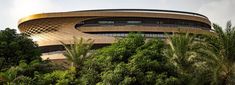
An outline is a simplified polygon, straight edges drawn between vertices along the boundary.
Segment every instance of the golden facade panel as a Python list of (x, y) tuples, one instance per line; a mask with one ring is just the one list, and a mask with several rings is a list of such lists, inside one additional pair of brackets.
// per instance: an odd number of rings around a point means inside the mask
[(79, 11), (67, 12), (47, 13), (37, 14), (33, 15), (20, 19), (18, 23), (18, 27), (21, 32), (31, 36), (30, 37), (43, 49), (43, 54), (42, 58), (47, 59), (45, 58), (56, 59), (63, 59), (64, 57), (62, 56), (63, 50), (60, 41), (61, 41), (67, 44), (72, 44), (73, 38), (74, 37), (94, 40), (94, 44), (98, 46), (106, 46), (116, 41), (116, 37), (124, 37), (130, 32), (140, 32), (144, 34), (142, 35), (149, 38), (153, 37), (157, 37), (164, 38), (164, 33), (171, 33), (186, 32), (198, 34), (211, 34), (210, 29), (211, 31), (211, 23), (207, 17), (203, 15), (195, 13), (178, 11), (162, 10), (126, 9), (109, 9), (105, 10), (93, 10)]

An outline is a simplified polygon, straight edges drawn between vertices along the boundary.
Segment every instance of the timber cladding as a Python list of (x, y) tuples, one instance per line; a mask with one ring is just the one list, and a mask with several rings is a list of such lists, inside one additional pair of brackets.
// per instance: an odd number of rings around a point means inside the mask
[[(143, 35), (150, 36), (163, 36), (157, 33), (172, 33), (185, 32), (197, 34), (212, 34), (210, 31), (211, 27), (211, 23), (208, 18), (203, 15), (195, 13), (187, 12), (163, 10), (151, 10), (127, 9), (129, 10), (121, 9), (112, 9), (114, 10), (108, 9), (110, 10), (97, 10), (79, 11), (67, 12), (47, 13), (37, 14), (33, 15), (20, 19), (18, 23), (18, 27), (21, 32), (26, 34), (30, 36), (35, 42), (37, 42), (40, 47), (46, 46), (50, 46), (61, 45), (60, 41), (66, 44), (72, 44), (74, 37), (94, 40), (94, 44), (110, 44), (116, 41), (116, 37), (123, 37), (129, 32), (139, 32), (146, 33)], [(138, 24), (138, 21), (134, 20), (130, 20), (129, 21), (132, 21), (132, 24), (124, 23), (122, 22), (127, 22), (130, 18), (136, 18), (142, 20), (145, 22), (149, 22), (148, 19), (156, 20), (159, 19), (164, 19), (171, 20), (178, 20), (179, 22), (182, 21), (189, 21), (193, 24), (196, 22), (202, 24), (202, 27), (197, 27), (193, 25), (191, 26), (186, 27), (183, 25), (176, 25), (178, 24), (170, 25), (166, 24), (160, 25), (152, 25), (153, 20), (150, 27), (149, 23), (142, 25), (143, 23)], [(106, 24), (100, 24), (98, 21), (103, 19), (104, 22), (106, 19)], [(115, 19), (120, 17), (121, 21)], [(119, 22), (119, 25), (114, 23)], [(110, 23), (113, 24), (114, 25), (110, 25)], [(171, 23), (173, 22), (168, 22)], [(49, 55), (44, 55), (47, 56)]]

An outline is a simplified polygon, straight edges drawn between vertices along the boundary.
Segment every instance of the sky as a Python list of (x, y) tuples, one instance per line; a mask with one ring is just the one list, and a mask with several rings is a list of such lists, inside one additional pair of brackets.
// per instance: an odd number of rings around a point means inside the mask
[(224, 27), (227, 21), (230, 20), (235, 24), (235, 0), (0, 0), (0, 30), (2, 30), (8, 27), (11, 28), (18, 29), (17, 27), (17, 23), (20, 18), (30, 15), (40, 13), (56, 12), (77, 11), (82, 10), (103, 9), (151, 9), (172, 10), (192, 12), (193, 12), (202, 14), (208, 17), (212, 23), (216, 23)]

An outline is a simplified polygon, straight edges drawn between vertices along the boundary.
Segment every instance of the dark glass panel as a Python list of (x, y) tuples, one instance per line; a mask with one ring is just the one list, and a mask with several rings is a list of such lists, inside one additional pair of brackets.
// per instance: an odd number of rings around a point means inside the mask
[(195, 21), (187, 20), (174, 19), (164, 18), (154, 18), (138, 17), (108, 17), (104, 18), (100, 18), (88, 20), (82, 21), (84, 22), (79, 23), (74, 27), (78, 28), (84, 26), (106, 26), (104, 25), (111, 26), (118, 26), (129, 25), (133, 25), (150, 26), (156, 26), (173, 27), (192, 27), (199, 28), (203, 29), (210, 30), (211, 26), (205, 23)]

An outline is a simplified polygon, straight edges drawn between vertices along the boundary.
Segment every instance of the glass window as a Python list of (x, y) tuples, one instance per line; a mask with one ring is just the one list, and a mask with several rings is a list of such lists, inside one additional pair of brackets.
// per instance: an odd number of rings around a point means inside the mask
[(176, 19), (162, 18), (154, 18), (138, 17), (107, 17), (105, 18), (101, 18), (86, 20), (79, 23), (74, 26), (78, 29), (82, 26), (101, 26), (99, 25), (106, 26), (117, 26), (134, 25), (138, 25), (151, 26), (162, 27), (160, 26), (167, 27), (186, 27), (203, 28), (210, 28), (210, 25), (209, 25), (205, 23), (195, 21), (185, 20)]
[(140, 24), (142, 22), (140, 21), (127, 21), (128, 24)]
[(114, 24), (114, 21), (98, 21), (99, 24)]

